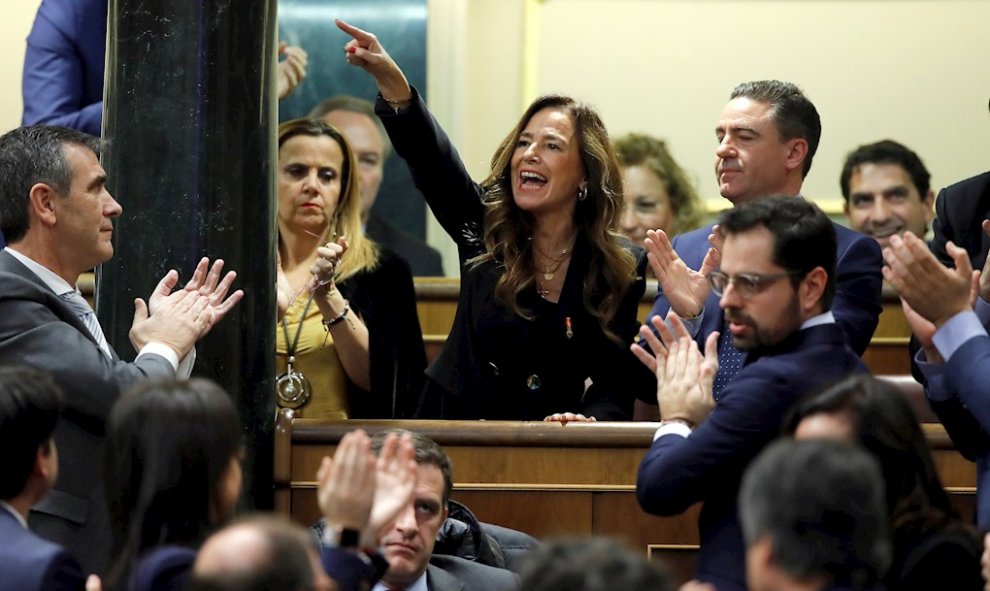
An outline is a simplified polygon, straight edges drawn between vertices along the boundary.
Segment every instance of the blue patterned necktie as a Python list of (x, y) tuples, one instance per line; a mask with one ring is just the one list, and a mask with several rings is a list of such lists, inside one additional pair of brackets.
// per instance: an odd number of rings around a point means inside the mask
[(718, 355), (719, 367), (713, 386), (713, 397), (716, 401), (719, 399), (721, 392), (734, 376), (741, 368), (744, 358), (744, 354), (735, 348), (732, 343), (732, 337), (727, 322), (723, 321), (723, 327), (718, 340), (718, 346), (717, 351)]
[(109, 347), (95, 314), (85, 299), (79, 292), (74, 290), (59, 295), (60, 299), (70, 308), (84, 324), (96, 341), (101, 350), (109, 357), (112, 358)]

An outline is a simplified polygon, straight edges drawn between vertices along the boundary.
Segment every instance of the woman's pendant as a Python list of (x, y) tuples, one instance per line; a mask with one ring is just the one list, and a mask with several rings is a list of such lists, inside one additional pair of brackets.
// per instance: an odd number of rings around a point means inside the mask
[(550, 281), (554, 278), (554, 273), (550, 271), (545, 271), (543, 277), (544, 275), (545, 280)]
[(310, 383), (306, 377), (300, 372), (294, 371), (292, 361), (295, 360), (290, 358), (286, 372), (277, 377), (275, 386), (278, 405), (285, 408), (296, 409), (306, 404), (312, 395), (312, 388)]

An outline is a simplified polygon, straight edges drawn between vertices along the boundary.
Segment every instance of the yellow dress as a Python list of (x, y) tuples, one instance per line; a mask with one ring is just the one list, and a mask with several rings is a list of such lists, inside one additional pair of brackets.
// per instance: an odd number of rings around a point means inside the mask
[[(296, 410), (296, 417), (320, 419), (347, 419), (348, 381), (335, 349), (333, 340), (322, 324), (322, 316), (317, 305), (313, 303), (306, 308), (307, 298), (304, 293), (289, 307), (284, 318), (288, 330), (289, 344), (298, 337), (295, 354), (294, 371), (303, 374), (312, 386), (312, 394), (308, 402)], [(276, 374), (280, 375), (286, 371), (288, 357), (285, 326), (279, 321), (276, 330)]]

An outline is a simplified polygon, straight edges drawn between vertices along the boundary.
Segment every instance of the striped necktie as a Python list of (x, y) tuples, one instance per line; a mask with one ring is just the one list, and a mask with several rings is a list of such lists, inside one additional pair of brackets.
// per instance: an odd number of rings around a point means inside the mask
[(108, 343), (100, 326), (95, 314), (81, 293), (76, 290), (59, 294), (60, 299), (74, 312), (87, 328), (96, 341), (98, 345), (107, 357), (112, 358)]

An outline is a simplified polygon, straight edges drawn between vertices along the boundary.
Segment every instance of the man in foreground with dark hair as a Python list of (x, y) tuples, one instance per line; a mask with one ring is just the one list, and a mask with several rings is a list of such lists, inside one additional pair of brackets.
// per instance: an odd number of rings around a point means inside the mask
[(722, 214), (719, 224), (724, 236), (721, 269), (707, 276), (724, 314), (725, 324), (735, 348), (748, 353), (745, 365), (723, 390), (717, 406), (711, 391), (717, 368), (717, 332), (708, 336), (704, 356), (677, 316), (670, 317), (676, 333), (672, 336), (660, 317), (651, 320), (662, 341), (645, 325), (640, 332), (655, 355), (634, 344), (633, 352), (658, 375), (657, 396), (662, 420), (652, 445), (638, 470), (637, 497), (646, 512), (659, 515), (678, 515), (700, 500), (704, 502), (699, 521), (701, 545), (697, 561), (697, 579), (715, 584), (719, 591), (745, 590), (744, 546), (735, 505), (739, 484), (746, 466), (780, 431), (784, 415), (793, 402), (813, 388), (867, 369), (849, 347), (830, 309), (835, 288), (836, 241), (834, 225), (815, 204), (789, 197), (773, 197), (736, 206)]
[[(734, 90), (716, 125), (715, 172), (721, 195), (736, 207), (771, 195), (799, 196), (819, 143), (821, 124), (817, 109), (795, 84), (775, 80), (741, 83)], [(664, 318), (672, 311), (685, 320), (700, 346), (713, 332), (722, 332), (718, 347), (719, 364), (714, 389), (715, 399), (745, 362), (746, 354), (730, 342), (727, 328), (718, 312), (718, 297), (706, 282), (706, 275), (719, 266), (719, 237), (711, 225), (677, 236), (671, 242), (663, 231), (649, 232), (646, 243), (651, 265), (661, 287), (650, 315)], [(835, 298), (831, 308), (852, 350), (861, 355), (869, 345), (881, 312), (881, 252), (874, 240), (834, 223), (835, 238), (835, 274), (829, 273), (835, 285)]]
[(202, 258), (187, 286), (177, 290), (178, 272), (168, 271), (147, 301), (136, 299), (134, 320), (129, 335), (137, 355), (133, 362), (122, 361), (107, 340), (93, 311), (76, 286), (79, 276), (113, 257), (113, 221), (123, 210), (106, 188), (107, 176), (99, 161), (100, 139), (67, 128), (46, 126), (17, 128), (0, 136), (0, 229), (8, 241), (0, 257), (0, 364), (24, 364), (47, 370), (65, 393), (66, 411), (58, 421), (53, 437), (61, 453), (61, 477), (54, 490), (32, 509), (29, 521), (34, 532), (69, 548), (86, 570), (102, 574), (110, 549), (110, 531), (103, 484), (104, 423), (114, 402), (126, 389), (147, 378), (188, 377), (194, 358), (194, 344), (243, 297), (240, 289), (225, 297), (236, 275), (229, 272), (221, 281), (222, 261), (218, 259), (208, 273), (209, 261)]
[(58, 454), (52, 435), (59, 417), (63, 402), (60, 390), (46, 373), (27, 367), (8, 366), (0, 369), (0, 490), (0, 588), (27, 591), (43, 591), (78, 590), (83, 588), (84, 577), (76, 560), (62, 547), (39, 537), (28, 529), (27, 518), (30, 507), (42, 499), (54, 484), (58, 474)]
[(775, 442), (757, 458), (746, 472), (739, 497), (739, 512), (746, 544), (747, 579), (749, 591), (821, 591), (830, 590), (867, 591), (875, 588), (890, 562), (892, 553), (884, 501), (884, 484), (877, 462), (868, 453), (850, 445), (828, 440), (793, 441), (788, 439)]

